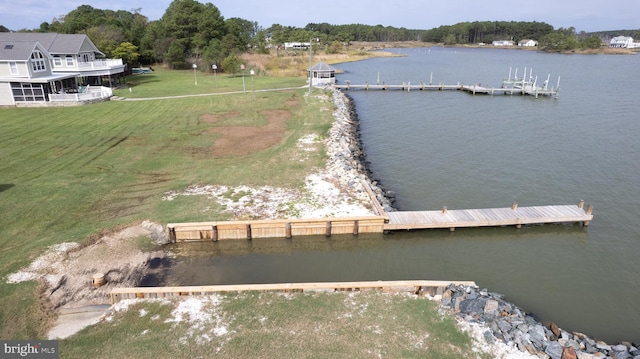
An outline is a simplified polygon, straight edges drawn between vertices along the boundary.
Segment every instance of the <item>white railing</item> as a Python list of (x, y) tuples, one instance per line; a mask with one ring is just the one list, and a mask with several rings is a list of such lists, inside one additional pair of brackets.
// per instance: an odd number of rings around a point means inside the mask
[(106, 60), (97, 60), (89, 62), (78, 62), (78, 68), (83, 69), (107, 69), (116, 67), (123, 66), (123, 62), (122, 59), (108, 59)]
[(83, 92), (79, 93), (57, 94), (50, 94), (49, 98), (51, 102), (80, 102), (93, 100), (100, 99), (109, 98), (113, 96), (113, 92), (111, 88), (105, 87), (89, 87)]
[(122, 59), (106, 59), (104, 60), (98, 60), (86, 62), (76, 62), (74, 59), (74, 63), (71, 66), (65, 62), (63, 62), (58, 65), (54, 63), (53, 70), (56, 71), (84, 70), (106, 70), (125, 66)]

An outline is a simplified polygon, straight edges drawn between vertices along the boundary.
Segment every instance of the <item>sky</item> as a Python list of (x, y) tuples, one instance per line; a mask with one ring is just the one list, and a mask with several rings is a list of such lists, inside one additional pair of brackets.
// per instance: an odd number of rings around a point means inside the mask
[[(574, 27), (577, 31), (634, 30), (640, 28), (640, 0), (454, 0), (225, 0), (199, 1), (203, 3), (210, 2), (218, 8), (225, 19), (235, 17), (257, 22), (263, 29), (275, 24), (286, 26), (303, 27), (310, 23), (383, 25), (411, 29), (430, 29), (445, 25), (451, 25), (461, 22), (486, 21), (535, 21), (548, 23), (556, 28)], [(89, 5), (95, 8), (132, 11), (139, 9), (141, 14), (154, 21), (162, 17), (172, 0), (63, 0), (50, 1), (34, 0), (0, 0), (0, 24), (12, 30), (37, 29), (42, 22), (49, 22), (72, 11), (81, 5)]]

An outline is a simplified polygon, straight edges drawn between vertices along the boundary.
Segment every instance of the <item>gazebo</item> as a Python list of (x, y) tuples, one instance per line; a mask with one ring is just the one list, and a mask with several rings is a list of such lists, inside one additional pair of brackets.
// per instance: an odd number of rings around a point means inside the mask
[(313, 66), (308, 69), (308, 75), (311, 85), (316, 86), (326, 84), (335, 84), (336, 82), (335, 75), (336, 69), (333, 67), (323, 62), (320, 62)]

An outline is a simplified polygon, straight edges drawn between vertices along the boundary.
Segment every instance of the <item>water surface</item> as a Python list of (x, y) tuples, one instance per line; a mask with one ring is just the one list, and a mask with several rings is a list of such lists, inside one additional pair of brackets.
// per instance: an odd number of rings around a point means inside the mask
[(388, 235), (337, 236), (189, 244), (174, 246), (180, 253), (166, 280), (168, 285), (420, 279), (472, 280), (489, 290), (505, 294), (508, 299), (544, 321), (553, 321), (565, 330), (582, 332), (613, 344), (623, 340), (640, 342), (640, 234), (637, 223), (640, 207), (640, 153), (637, 80), (640, 76), (640, 56), (562, 55), (513, 50), (426, 48), (393, 50), (409, 56), (397, 58), (380, 58), (336, 65), (345, 72), (337, 77), (339, 82), (350, 80), (352, 84), (384, 82), (391, 84), (428, 82), (452, 84), (461, 83), (500, 87), (501, 80), (517, 67), (521, 76), (525, 66), (543, 83), (549, 73), (554, 87), (560, 75), (560, 99), (519, 96), (475, 96), (455, 91), (436, 92), (350, 91), (360, 120), (362, 142), (375, 178), (397, 194), (397, 207), (402, 210), (413, 210), (509, 207), (513, 201), (523, 206), (577, 203), (581, 199), (594, 206), (594, 220), (588, 228), (566, 224), (492, 228), (398, 232)]

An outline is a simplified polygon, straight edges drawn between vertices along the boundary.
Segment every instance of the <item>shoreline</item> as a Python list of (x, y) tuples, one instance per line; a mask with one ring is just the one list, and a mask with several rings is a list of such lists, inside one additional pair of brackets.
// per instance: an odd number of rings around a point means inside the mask
[[(51, 289), (56, 288), (56, 294), (49, 299), (62, 295), (71, 283), (71, 278), (78, 282), (78, 291), (59, 301), (56, 309), (93, 302), (100, 293), (108, 289), (109, 285), (96, 289), (87, 288), (85, 276), (88, 267), (107, 274), (108, 283), (112, 285), (132, 286), (125, 281), (135, 280), (139, 274), (139, 262), (148, 267), (150, 260), (161, 257), (162, 253), (143, 253), (128, 274), (118, 279), (114, 273), (109, 273), (114, 263), (100, 263), (99, 254), (121, 248), (124, 240), (147, 235), (159, 242), (166, 233), (161, 225), (145, 222), (140, 225), (131, 227), (111, 236), (105, 236), (85, 249), (93, 251), (92, 265), (87, 267), (85, 263), (78, 263), (77, 276), (69, 264), (77, 263), (86, 252), (74, 247), (59, 247), (58, 257), (54, 258), (56, 272), (52, 273), (48, 267), (32, 268), (33, 277), (23, 279), (30, 280), (47, 273), (46, 280)], [(340, 91), (332, 89), (331, 98), (335, 106), (334, 113), (334, 122), (325, 141), (328, 160), (326, 166), (322, 171), (322, 175), (339, 181), (347, 190), (344, 197), (356, 199), (364, 182), (373, 189), (381, 202), (385, 202), (385, 210), (393, 210), (393, 199), (373, 177), (366, 165), (366, 155), (363, 150), (359, 134), (359, 123), (353, 102), (348, 96)], [(516, 337), (519, 330), (525, 338), (531, 333), (520, 330), (522, 319), (496, 325), (489, 324), (486, 315), (496, 315), (493, 309), (494, 301), (499, 301), (503, 296), (491, 293), (475, 288), (454, 289), (450, 288), (451, 306), (445, 309), (460, 319), (460, 329), (467, 330), (471, 327), (475, 336), (486, 342), (482, 344), (498, 347), (505, 346), (512, 348), (519, 343), (515, 341), (502, 341), (506, 334)], [(552, 336), (541, 342), (549, 346), (551, 342), (563, 343), (571, 346), (577, 343), (578, 347), (594, 347), (604, 356), (622, 357), (621, 353), (626, 352), (632, 358), (640, 355), (637, 348), (630, 343), (624, 343), (625, 350), (618, 346), (610, 346), (602, 342), (588, 341), (586, 336), (561, 331), (555, 340), (549, 340)], [(585, 352), (580, 358), (600, 358), (604, 357)], [(132, 253), (121, 253), (117, 259), (129, 262), (126, 257)], [(547, 327), (539, 323), (531, 326), (540, 334), (540, 326)], [(516, 306), (505, 302), (512, 308), (518, 309), (514, 313), (525, 313)], [(538, 351), (539, 355), (550, 355), (542, 351)], [(86, 296), (86, 291), (92, 291), (91, 296)], [(553, 349), (558, 350), (557, 344), (552, 344)], [(543, 330), (546, 338), (548, 330)], [(447, 296), (443, 293), (441, 299)], [(502, 328), (509, 328), (506, 332)], [(137, 231), (131, 232), (134, 227)]]
[[(466, 331), (474, 338), (491, 353), (504, 357), (514, 358), (507, 348), (514, 348), (521, 353), (523, 358), (543, 358), (562, 359), (577, 358), (584, 359), (607, 358), (629, 358), (640, 359), (640, 343), (620, 342), (617, 346), (593, 339), (582, 333), (564, 331), (552, 322), (546, 325), (536, 320), (533, 314), (527, 313), (516, 305), (505, 300), (504, 295), (490, 292), (485, 289), (450, 286), (442, 295), (436, 296), (440, 309), (454, 315), (460, 329)], [(359, 121), (352, 99), (341, 91), (333, 88), (328, 88), (333, 94), (333, 99), (336, 110), (334, 126), (351, 126), (351, 128), (342, 128), (340, 132), (351, 134), (351, 138), (347, 140), (352, 146), (351, 159), (359, 163), (360, 177), (364, 177), (367, 184), (376, 189), (375, 193), (382, 206), (386, 209), (397, 210), (392, 206), (393, 200), (392, 191), (387, 191), (373, 178), (372, 173), (366, 165), (366, 158), (359, 134)], [(327, 139), (327, 152), (330, 152), (330, 139)], [(341, 122), (337, 119), (346, 116)]]

